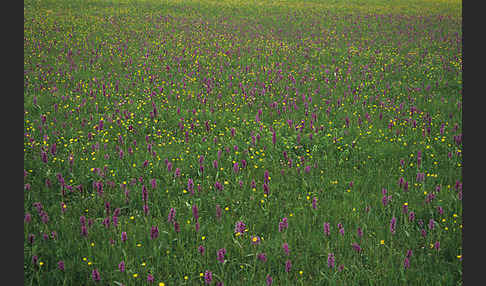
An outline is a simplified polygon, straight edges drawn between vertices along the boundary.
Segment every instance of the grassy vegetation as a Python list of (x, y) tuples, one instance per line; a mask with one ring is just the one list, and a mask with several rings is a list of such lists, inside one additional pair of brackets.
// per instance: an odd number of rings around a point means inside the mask
[(154, 1), (28, 1), (24, 1), (24, 268), (25, 285), (266, 285), (462, 285), (462, 55), (461, 2), (456, 0), (284, 1)]

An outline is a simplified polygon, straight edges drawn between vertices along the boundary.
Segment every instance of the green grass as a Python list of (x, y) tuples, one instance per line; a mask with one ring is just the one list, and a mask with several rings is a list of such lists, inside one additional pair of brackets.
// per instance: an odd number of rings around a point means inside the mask
[[(265, 285), (270, 275), (274, 285), (462, 285), (462, 57), (461, 1), (444, 1), (243, 1), (24, 1), (24, 211), (32, 219), (24, 222), (24, 272), (26, 285), (145, 285), (149, 274), (154, 277), (154, 285), (205, 285), (204, 272), (212, 271), (212, 285), (222, 281), (226, 285)], [(170, 208), (175, 208), (179, 233), (168, 219)], [(243, 234), (235, 234), (235, 223), (244, 221), (247, 231)], [(81, 235), (81, 216), (86, 218), (88, 236)], [(217, 250), (226, 248), (224, 264), (217, 260)], [(199, 209), (198, 232), (192, 210), (195, 204)], [(279, 232), (279, 221), (288, 218), (288, 228)], [(408, 250), (412, 251), (409, 268), (403, 267)], [(335, 266), (328, 267), (328, 254), (335, 255)], [(324, 235), (323, 223), (330, 223), (330, 236)], [(158, 227), (158, 237), (151, 239), (151, 227)], [(395, 233), (390, 232), (390, 220), (396, 218)], [(100, 274), (100, 282), (92, 279), (95, 268)], [(194, 182), (194, 194), (189, 190), (188, 179)], [(251, 244), (254, 236), (262, 238), (258, 245)], [(290, 248), (288, 256), (281, 247), (285, 242)], [(284, 264), (290, 259), (292, 266), (288, 273)], [(119, 262), (125, 262), (125, 272), (119, 271)], [(203, 256), (197, 251), (201, 244), (205, 249)], [(265, 252), (266, 262), (256, 258)], [(409, 190), (398, 184), (401, 177)], [(353, 248), (353, 243), (360, 245), (360, 253)], [(420, 151), (422, 155), (420, 166), (416, 160)], [(64, 262), (64, 271), (58, 267), (58, 261)], [(146, 202), (141, 192), (146, 187)], [(217, 218), (217, 206), (223, 211)], [(120, 239), (124, 231), (128, 241)], [(338, 224), (345, 229), (340, 235)]]

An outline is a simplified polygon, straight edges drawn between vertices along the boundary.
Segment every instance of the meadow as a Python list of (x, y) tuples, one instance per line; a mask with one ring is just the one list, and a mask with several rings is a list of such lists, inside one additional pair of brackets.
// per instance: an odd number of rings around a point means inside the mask
[(320, 0), (245, 1), (217, 0), (106, 0), (102, 1), (24, 0), (24, 285), (462, 285), (462, 3), (458, 0)]

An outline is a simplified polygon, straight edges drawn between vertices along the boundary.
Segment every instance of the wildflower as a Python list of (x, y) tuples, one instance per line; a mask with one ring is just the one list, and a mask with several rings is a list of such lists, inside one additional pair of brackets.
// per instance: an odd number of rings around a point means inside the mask
[(108, 217), (106, 218), (102, 221), (102, 224), (107, 228), (109, 228), (110, 224), (110, 218)]
[(253, 236), (251, 239), (251, 243), (254, 245), (256, 245), (260, 243), (261, 241), (260, 237), (258, 236)]
[(291, 260), (287, 260), (285, 264), (285, 270), (287, 273), (290, 272), (292, 265)]
[(357, 243), (353, 243), (352, 246), (355, 251), (359, 253), (359, 251), (360, 253), (362, 249), (361, 248)]
[(435, 225), (435, 221), (432, 219), (430, 219), (429, 222), (428, 226), (430, 230), (434, 229)]
[(47, 153), (43, 150), (41, 152), (41, 156), (42, 162), (47, 163), (48, 161), (47, 157)]
[(198, 221), (199, 216), (198, 212), (198, 208), (196, 204), (195, 203), (192, 207), (192, 211), (193, 215), (195, 221)]
[(409, 214), (409, 221), (413, 221), (415, 218), (415, 214), (412, 210)]
[(174, 223), (174, 229), (176, 233), (179, 233), (180, 231), (180, 226), (178, 222), (176, 220)]
[(269, 187), (267, 183), (265, 183), (263, 184), (264, 194), (267, 195), (269, 194)]
[(396, 218), (394, 217), (393, 216), (390, 222), (390, 230), (392, 234), (395, 234), (396, 222)]
[(434, 245), (434, 247), (438, 252), (440, 249), (440, 242), (438, 241), (436, 241)]
[(317, 208), (317, 198), (315, 197), (313, 197), (312, 202), (312, 208), (315, 209)]
[(410, 266), (410, 262), (408, 257), (405, 257), (404, 262), (404, 269), (408, 269)]
[(259, 253), (257, 256), (257, 257), (260, 261), (265, 262), (267, 261), (267, 258), (265, 253)]
[(169, 212), (168, 218), (168, 222), (174, 222), (176, 213), (176, 210), (173, 208), (171, 208)]
[(198, 248), (198, 252), (202, 255), (204, 255), (205, 251), (205, 247), (202, 245), (201, 244)]
[(426, 230), (425, 229), (421, 229), (421, 235), (425, 238), (427, 234)]
[(30, 244), (33, 244), (35, 239), (35, 235), (33, 234), (29, 234), (28, 236), (28, 240)]
[(288, 224), (287, 219), (285, 216), (280, 223), (279, 221), (279, 232), (281, 232), (286, 229), (288, 228)]
[(118, 217), (114, 215), (113, 216), (112, 218), (113, 224), (116, 228), (118, 225)]
[(157, 226), (152, 226), (150, 236), (152, 240), (158, 237), (159, 233), (158, 228)]
[(283, 248), (285, 253), (286, 253), (287, 257), (289, 254), (289, 247), (287, 243), (285, 243), (287, 242), (283, 243), (282, 248)]
[(153, 283), (154, 281), (154, 276), (152, 274), (148, 274), (147, 277), (147, 282), (149, 283)]
[(148, 192), (146, 187), (144, 186), (146, 185), (142, 185), (142, 199), (145, 203), (148, 199)]
[(24, 220), (26, 223), (30, 223), (32, 219), (32, 218), (30, 213), (26, 213), (24, 219)]
[(416, 181), (419, 182), (420, 182), (424, 181), (425, 177), (425, 173), (421, 172), (417, 173), (416, 177)]
[(190, 193), (193, 194), (194, 194), (194, 183), (192, 179), (190, 177), (188, 180), (187, 187)]
[(224, 248), (222, 248), (218, 250), (217, 253), (217, 260), (222, 263), (224, 262), (224, 257), (226, 253), (226, 249)]
[(357, 233), (360, 238), (363, 236), (363, 232), (361, 228), (359, 227), (358, 226)]
[(344, 233), (344, 228), (342, 224), (340, 223), (339, 222), (337, 226), (338, 228), (339, 232), (343, 237)]
[(327, 261), (329, 269), (330, 268), (334, 268), (335, 262), (335, 258), (333, 253), (329, 253), (328, 256), (328, 261)]
[(382, 197), (382, 202), (383, 206), (386, 206), (390, 201), (392, 197), (393, 196), (389, 196), (385, 195)]
[(93, 281), (98, 282), (100, 281), (100, 274), (98, 270), (99, 269), (95, 269), (93, 270), (92, 271), (92, 277)]
[(66, 270), (65, 269), (65, 267), (64, 260), (63, 262), (62, 260), (58, 262), (58, 269), (62, 271)]
[(324, 228), (324, 234), (328, 236), (330, 235), (330, 223), (328, 222), (326, 222), (323, 224)]
[(246, 230), (246, 226), (244, 222), (242, 221), (237, 221), (235, 225), (235, 229), (234, 232), (237, 233), (244, 234), (245, 230)]
[(42, 211), (40, 212), (41, 220), (44, 224), (47, 224), (49, 220), (49, 216), (48, 215), (45, 211)]
[(127, 233), (126, 232), (122, 232), (121, 234), (121, 238), (122, 242), (126, 242), (127, 238)]
[(124, 272), (125, 270), (125, 262), (123, 261), (121, 261), (118, 266), (118, 267), (120, 271), (120, 272)]
[(272, 277), (271, 276), (267, 274), (266, 278), (266, 282), (267, 286), (272, 285), (273, 281)]
[(204, 274), (204, 279), (206, 284), (211, 284), (212, 280), (212, 272), (208, 270), (206, 270)]

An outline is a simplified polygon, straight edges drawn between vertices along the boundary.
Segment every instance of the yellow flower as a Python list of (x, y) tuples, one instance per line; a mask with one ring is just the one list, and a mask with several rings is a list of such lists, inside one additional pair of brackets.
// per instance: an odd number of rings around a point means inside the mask
[(303, 271), (302, 270), (298, 272), (300, 273), (298, 274), (303, 275)]
[(384, 239), (383, 241), (382, 239), (380, 242), (381, 245), (384, 245), (385, 243)]
[(41, 261), (40, 263), (39, 261), (39, 266), (43, 266), (44, 264), (45, 263)]
[(161, 286), (165, 286), (165, 283), (163, 282), (161, 282), (157, 285)]
[(134, 275), (133, 273), (133, 278), (137, 278), (138, 276), (138, 274), (136, 272)]

